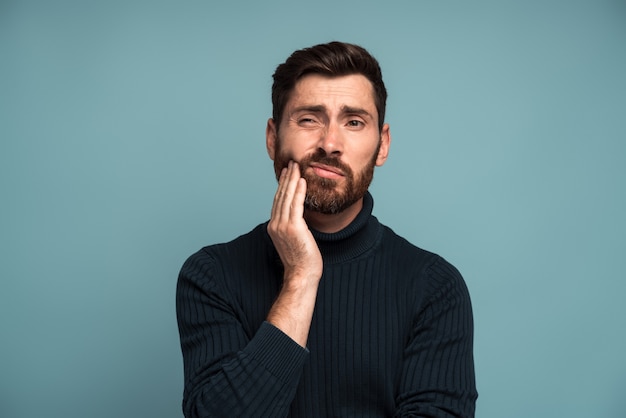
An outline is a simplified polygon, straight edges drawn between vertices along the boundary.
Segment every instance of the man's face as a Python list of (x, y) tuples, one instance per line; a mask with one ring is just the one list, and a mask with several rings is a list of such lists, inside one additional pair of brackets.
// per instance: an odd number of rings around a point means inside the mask
[(273, 160), (277, 178), (290, 159), (300, 163), (301, 173), (307, 183), (306, 209), (332, 215), (341, 212), (362, 198), (366, 192), (373, 177), (374, 166), (381, 166), (386, 159), (390, 140), (389, 126), (385, 124), (380, 132), (378, 128), (378, 116), (371, 83), (363, 75), (352, 75), (337, 77), (329, 77), (313, 74), (304, 77), (298, 81), (285, 107), (281, 124), (278, 128), (270, 118), (266, 132), (268, 152)]

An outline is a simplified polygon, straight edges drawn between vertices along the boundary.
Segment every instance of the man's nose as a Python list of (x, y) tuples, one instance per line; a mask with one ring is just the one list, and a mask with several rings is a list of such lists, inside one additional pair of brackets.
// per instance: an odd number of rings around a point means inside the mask
[(343, 142), (339, 126), (335, 123), (330, 122), (327, 126), (322, 132), (320, 140), (319, 148), (323, 150), (327, 155), (341, 155), (343, 151)]

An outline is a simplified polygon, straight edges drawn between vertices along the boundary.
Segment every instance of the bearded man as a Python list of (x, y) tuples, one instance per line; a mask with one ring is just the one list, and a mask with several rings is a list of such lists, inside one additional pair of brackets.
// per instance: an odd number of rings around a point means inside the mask
[(469, 294), (460, 273), (441, 257), (410, 244), (372, 216), (373, 199), (368, 190), (376, 166), (386, 163), (391, 141), (389, 125), (384, 122), (387, 95), (379, 64), (365, 49), (352, 44), (333, 42), (298, 50), (276, 69), (272, 91), (273, 113), (266, 126), (266, 145), (279, 182), (269, 221), (230, 242), (208, 246), (191, 256), (180, 270), (177, 292), (177, 312), (185, 374), (183, 409), (186, 417), (310, 417), (353, 416), (474, 417), (476, 395), (473, 358), (473, 321)]

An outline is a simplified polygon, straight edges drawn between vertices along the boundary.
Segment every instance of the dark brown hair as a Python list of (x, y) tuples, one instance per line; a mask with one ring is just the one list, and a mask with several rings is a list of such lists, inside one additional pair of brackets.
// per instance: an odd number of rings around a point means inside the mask
[(378, 114), (379, 131), (384, 123), (387, 92), (382, 79), (381, 69), (376, 59), (365, 49), (357, 45), (335, 41), (310, 47), (295, 51), (286, 61), (278, 66), (273, 76), (272, 96), (273, 116), (277, 130), (280, 124), (286, 104), (298, 80), (308, 74), (318, 74), (333, 77), (357, 74), (363, 75), (372, 83), (375, 103)]

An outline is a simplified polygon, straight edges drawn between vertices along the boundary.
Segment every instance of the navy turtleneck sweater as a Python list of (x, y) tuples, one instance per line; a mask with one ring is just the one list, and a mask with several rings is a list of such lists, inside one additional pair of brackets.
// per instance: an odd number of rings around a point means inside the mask
[(186, 417), (238, 416), (243, 417), (313, 417), (352, 416), (473, 417), (476, 397), (473, 361), (473, 322), (469, 294), (462, 278), (456, 269), (442, 258), (414, 246), (372, 217), (373, 199), (367, 193), (362, 211), (350, 225), (340, 232), (329, 234), (312, 231), (323, 257), (324, 266), (306, 350), (265, 320), (282, 284), (282, 266), (264, 224), (228, 243), (206, 247), (190, 257), (181, 268), (177, 291), (177, 313), (184, 364), (185, 385), (183, 408)]

